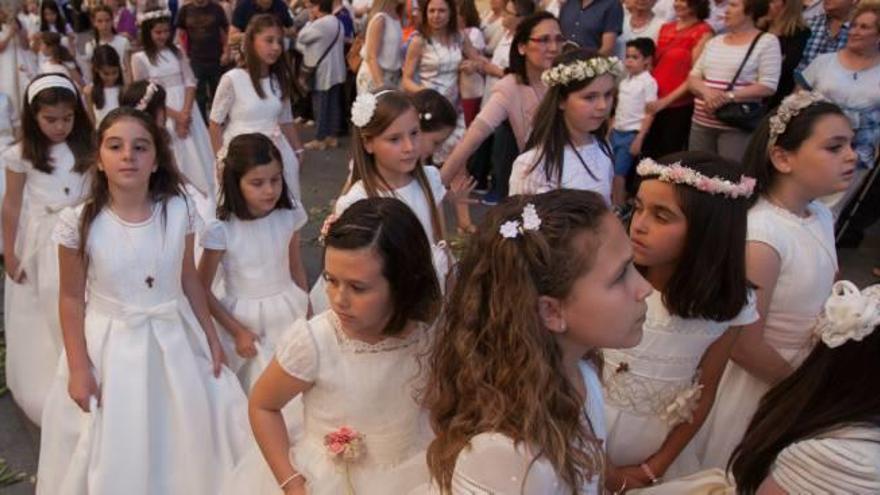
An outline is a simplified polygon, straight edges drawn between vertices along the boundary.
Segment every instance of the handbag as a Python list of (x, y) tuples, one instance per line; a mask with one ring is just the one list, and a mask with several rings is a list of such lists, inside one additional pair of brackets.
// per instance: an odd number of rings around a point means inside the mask
[[(762, 99), (761, 101), (741, 102), (730, 102), (718, 107), (715, 111), (715, 116), (719, 121), (736, 128), (746, 131), (752, 131), (757, 128), (767, 111), (765, 103)], [(743, 60), (732, 79), (725, 90), (725, 92), (732, 91), (738, 78), (758, 41), (765, 32), (760, 32), (752, 41)]]
[(338, 41), (342, 23), (337, 20), (337, 31), (333, 41), (328, 46), (323, 53), (314, 66), (309, 66), (304, 63), (301, 65), (299, 73), (299, 82), (302, 88), (308, 91), (313, 90), (315, 85), (315, 77), (317, 69)]

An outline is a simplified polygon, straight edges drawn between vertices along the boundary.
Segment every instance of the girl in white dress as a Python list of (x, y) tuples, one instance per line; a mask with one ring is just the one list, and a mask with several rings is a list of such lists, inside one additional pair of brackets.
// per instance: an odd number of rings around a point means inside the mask
[[(430, 245), (417, 218), (407, 206), (392, 198), (372, 198), (356, 202), (331, 225), (325, 236), (325, 277), (332, 308), (308, 321), (301, 320), (289, 333), (252, 391), (249, 406), (252, 428), (263, 457), (256, 451), (235, 469), (234, 478), (224, 493), (267, 495), (335, 495), (347, 493), (362, 495), (404, 494), (428, 480), (423, 453), (431, 436), (416, 396), (424, 381), (418, 358), (430, 345), (429, 327), (440, 309), (441, 297), (439, 285), (432, 267)], [(281, 407), (302, 394), (304, 421), (298, 430), (282, 416)], [(290, 430), (297, 430), (291, 443)]]
[(7, 344), (7, 382), (17, 403), (34, 423), (40, 424), (43, 406), (50, 386), (62, 347), (58, 309), (58, 246), (50, 237), (61, 209), (80, 203), (88, 191), (87, 178), (92, 150), (93, 128), (72, 81), (62, 75), (50, 74), (36, 77), (27, 89), (22, 120), (22, 140), (4, 151), (2, 157), (6, 178), (6, 192), (3, 202), (3, 236), (6, 273), (4, 318)]
[(834, 240), (832, 216), (829, 209), (814, 199), (846, 189), (853, 176), (857, 158), (851, 147), (853, 132), (849, 121), (839, 108), (815, 93), (800, 92), (786, 98), (777, 110), (756, 131), (747, 151), (747, 174), (757, 178), (757, 196), (748, 216), (747, 251), (747, 276), (756, 287), (759, 320), (743, 328), (732, 351), (732, 358), (721, 381), (715, 406), (701, 433), (706, 435), (703, 467), (725, 467), (733, 449), (739, 442), (761, 398), (771, 385), (787, 377), (798, 367), (813, 345), (812, 328), (830, 291), (838, 268)]
[(290, 101), (290, 94), (292, 83), (287, 55), (283, 53), (283, 28), (273, 14), (257, 15), (250, 21), (244, 37), (245, 55), (244, 67), (232, 69), (224, 74), (220, 80), (213, 102), (210, 115), (210, 131), (213, 148), (221, 165), (230, 141), (239, 134), (259, 132), (270, 138), (281, 153), (285, 179), (290, 191), (298, 203), (302, 200), (299, 178), (299, 158), (303, 150), (293, 125)]
[(559, 56), (550, 70), (545, 72), (542, 79), (549, 87), (535, 113), (535, 125), (523, 153), (514, 161), (509, 181), (511, 194), (535, 194), (559, 188), (590, 190), (599, 193), (610, 203), (613, 174), (612, 152), (605, 138), (617, 82), (622, 69), (617, 59), (601, 57), (585, 50), (575, 50)]
[[(306, 222), (306, 214), (302, 205), (292, 200), (283, 177), (280, 153), (269, 138), (259, 133), (237, 135), (229, 145), (229, 152), (224, 160), (218, 218), (207, 224), (202, 234), (201, 243), (205, 251), (199, 263), (199, 274), (208, 293), (208, 300), (212, 315), (223, 327), (231, 338), (225, 341), (227, 354), (245, 389), (249, 390), (269, 361), (282, 336), (298, 319), (307, 317), (308, 301), (306, 275), (300, 253), (300, 230)], [(210, 290), (220, 263), (224, 267), (225, 295), (221, 302)]]
[(605, 425), (601, 387), (594, 360), (600, 348), (630, 347), (639, 343), (650, 287), (632, 264), (632, 252), (624, 228), (596, 193), (562, 189), (542, 195), (512, 197), (490, 211), (461, 259), (459, 278), (451, 292), (427, 365), (429, 375), (425, 396), (436, 438), (426, 452), (435, 492), (461, 494), (485, 493), (539, 495), (603, 494)]
[(0, 73), (0, 93), (8, 94), (13, 104), (13, 108), (18, 116), (21, 109), (21, 101), (29, 78), (25, 71), (30, 68), (29, 53), (27, 49), (26, 34), (24, 29), (16, 18), (10, 15), (5, 6), (0, 8), (0, 65), (3, 69)]
[[(85, 59), (90, 61), (93, 59), (96, 48), (106, 45), (112, 47), (117, 54), (121, 65), (124, 69), (122, 73), (126, 81), (130, 79), (130, 75), (128, 70), (131, 47), (128, 38), (117, 33), (113, 27), (113, 12), (107, 5), (98, 5), (92, 9), (90, 18), (94, 28), (93, 33), (94, 37), (85, 44), (84, 51)], [(94, 67), (90, 70), (94, 73)], [(97, 79), (93, 76), (93, 82)]]
[(57, 73), (64, 74), (72, 79), (76, 84), (78, 89), (83, 88), (84, 84), (82, 73), (71, 52), (61, 43), (63, 39), (58, 33), (50, 32), (41, 32), (39, 38), (40, 53), (42, 60), (39, 65), (38, 70), (38, 74)]
[(234, 375), (225, 366), (224, 357), (193, 262), (193, 234), (199, 221), (194, 209), (184, 198), (165, 133), (146, 113), (121, 107), (107, 116), (98, 132), (99, 151), (90, 199), (85, 204), (64, 210), (54, 233), (59, 249), (61, 277), (60, 309), (66, 356), (61, 362), (45, 409), (37, 481), (37, 494), (216, 494), (248, 441), (244, 396)]
[(92, 83), (84, 89), (87, 105), (96, 128), (98, 127), (105, 116), (112, 110), (119, 106), (119, 98), (123, 85), (123, 72), (117, 52), (110, 46), (103, 45), (95, 49), (91, 58)]
[(746, 277), (745, 252), (748, 199), (754, 187), (754, 180), (742, 177), (742, 166), (709, 153), (685, 152), (666, 156), (658, 163), (645, 158), (636, 169), (641, 181), (634, 202), (635, 207), (629, 231), (636, 265), (656, 290), (648, 299), (648, 310), (642, 342), (632, 349), (605, 351), (603, 368), (608, 438), (606, 445), (609, 460), (614, 466), (611, 488), (647, 486), (660, 477), (688, 475), (701, 469), (694, 437), (712, 408), (716, 390), (738, 332), (737, 327), (757, 321), (754, 298)]
[(166, 108), (167, 119), (166, 127), (171, 135), (174, 154), (180, 170), (199, 191), (213, 197), (216, 193), (215, 185), (214, 160), (207, 128), (198, 107), (194, 106), (196, 82), (189, 63), (185, 56), (171, 41), (171, 13), (166, 10), (153, 10), (139, 15), (141, 43), (144, 50), (131, 56), (132, 80), (137, 81), (146, 79), (161, 85), (167, 93)]

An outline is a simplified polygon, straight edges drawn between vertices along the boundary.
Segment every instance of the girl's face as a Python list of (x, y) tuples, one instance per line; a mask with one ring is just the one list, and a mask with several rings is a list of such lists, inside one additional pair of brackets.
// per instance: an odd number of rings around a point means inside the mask
[(261, 31), (254, 36), (253, 43), (254, 52), (261, 62), (266, 65), (270, 66), (275, 63), (282, 54), (283, 46), (283, 35), (280, 29), (276, 27), (269, 27)]
[(166, 46), (170, 38), (171, 34), (170, 24), (166, 22), (162, 22), (153, 26), (150, 32), (151, 38), (156, 47), (163, 48)]
[(103, 134), (99, 149), (98, 169), (104, 172), (109, 184), (123, 190), (142, 190), (148, 188), (150, 176), (157, 168), (155, 143), (152, 136), (142, 123), (131, 117), (123, 117), (112, 124)]
[[(520, 54), (524, 55), (527, 64), (537, 69), (544, 70), (549, 69), (552, 65), (553, 61), (559, 54), (565, 39), (562, 35), (558, 22), (553, 19), (547, 19), (538, 23), (531, 31), (529, 40), (526, 43), (517, 45)], [(513, 4), (508, 4), (509, 9)]]
[(36, 113), (36, 120), (41, 131), (52, 143), (56, 144), (64, 142), (72, 130), (75, 123), (75, 110), (71, 104), (60, 103), (55, 105), (43, 106)]
[(857, 157), (852, 147), (853, 132), (850, 123), (846, 117), (832, 114), (821, 117), (814, 123), (811, 135), (794, 152), (788, 152), (776, 147), (771, 153), (771, 158), (778, 171), (787, 176), (798, 185), (805, 195), (811, 199), (846, 190), (853, 178)]
[(42, 11), (42, 15), (47, 24), (54, 25), (57, 20), (58, 16), (56, 12), (50, 8), (44, 8)]
[(423, 163), (430, 161), (437, 148), (450, 136), (454, 129), (453, 127), (445, 127), (438, 130), (430, 131), (422, 131), (420, 139), (420, 157)]
[(743, 0), (730, 0), (724, 17), (725, 26), (730, 30), (737, 29), (752, 21), (751, 17), (745, 14)]
[(579, 243), (585, 252), (595, 250), (593, 264), (589, 271), (581, 275), (574, 283), (569, 293), (561, 303), (561, 313), (566, 331), (560, 334), (563, 346), (572, 345), (584, 348), (625, 348), (637, 345), (642, 339), (642, 326), (646, 312), (645, 300), (652, 291), (651, 287), (634, 267), (632, 249), (623, 227), (614, 214), (608, 213), (603, 219), (597, 234), (577, 236), (572, 242)]
[(427, 7), (427, 21), (432, 32), (436, 33), (445, 31), (448, 25), (450, 16), (450, 10), (446, 0), (429, 0)]
[(381, 256), (371, 247), (354, 250), (345, 250), (329, 247), (325, 250), (325, 265), (324, 278), (326, 282), (326, 289), (331, 308), (338, 317), (342, 326), (350, 335), (379, 336), (390, 318), (393, 310), (390, 285), (383, 274), (383, 262)]
[(120, 80), (120, 69), (116, 66), (108, 65), (106, 66), (102, 66), (98, 68), (98, 75), (100, 76), (102, 83), (105, 87), (115, 86)]
[(872, 12), (864, 12), (853, 20), (850, 28), (847, 46), (851, 49), (859, 51), (871, 52), (876, 53), (880, 47), (880, 34), (877, 29), (878, 21), (876, 14)]
[(687, 219), (678, 202), (678, 197), (675, 185), (657, 180), (645, 180), (640, 185), (634, 203), (635, 208), (630, 226), (630, 235), (635, 264), (646, 267), (673, 266), (677, 265), (685, 244), (688, 224)]
[(680, 19), (688, 18), (694, 15), (694, 12), (688, 4), (686, 0), (674, 0), (673, 9), (677, 18)]
[(607, 120), (613, 104), (615, 85), (613, 76), (606, 74), (596, 78), (583, 88), (569, 94), (559, 107), (562, 112), (566, 125), (571, 133), (577, 135), (585, 135), (596, 131)]
[(366, 151), (374, 156), (375, 162), (379, 171), (388, 182), (395, 182), (395, 180), (411, 174), (417, 165), (420, 157), (421, 139), (418, 116), (414, 108), (409, 108), (399, 116), (380, 134), (372, 138), (365, 140), (364, 145)]
[(274, 160), (268, 163), (256, 166), (247, 171), (241, 178), (239, 182), (240, 190), (250, 214), (256, 217), (262, 217), (274, 210), (281, 196), (283, 189), (282, 166), (278, 161)]
[(99, 11), (94, 15), (92, 20), (94, 27), (99, 34), (106, 36), (112, 35), (112, 18), (107, 12), (103, 11)]

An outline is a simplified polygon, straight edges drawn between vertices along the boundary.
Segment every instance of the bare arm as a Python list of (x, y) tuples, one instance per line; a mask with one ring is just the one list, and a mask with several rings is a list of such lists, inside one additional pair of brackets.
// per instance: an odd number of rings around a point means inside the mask
[(68, 381), (68, 393), (82, 410), (88, 412), (90, 408), (90, 397), (100, 398), (100, 394), (92, 369), (92, 364), (89, 357), (84, 332), (86, 275), (86, 260), (80, 256), (78, 250), (59, 245), (59, 311), (63, 342), (70, 375)]
[(20, 262), (15, 253), (15, 247), (26, 180), (26, 174), (15, 172), (8, 169), (5, 171), (6, 177), (6, 191), (3, 199), (2, 214), (3, 242), (6, 272), (15, 281), (20, 283), (24, 278), (24, 274), (19, 272), (23, 267), (18, 266)]
[(92, 92), (94, 87), (93, 85), (89, 85), (84, 88), (83, 93), (85, 97), (86, 101), (86, 110), (89, 117), (92, 123), (96, 125), (96, 116), (94, 110), (94, 104), (92, 96)]
[(288, 141), (293, 149), (296, 153), (298, 157), (303, 150), (303, 146), (293, 123), (291, 122), (289, 123), (284, 123), (279, 126), (282, 133)]
[(223, 125), (212, 120), (209, 120), (209, 125), (208, 127), (211, 143), (212, 148), (215, 155), (218, 153), (222, 146), (223, 138), (222, 139), (223, 129)]
[(416, 71), (420, 63), (424, 45), (424, 39), (420, 36), (415, 36), (412, 40), (407, 51), (402, 74), (402, 88), (409, 93), (416, 93), (422, 90), (426, 88), (415, 80)]
[(303, 290), (308, 292), (307, 278), (306, 273), (302, 259), (300, 241), (301, 243), (301, 236), (299, 230), (292, 235), (289, 245), (288, 253), (290, 274), (293, 281)]
[(375, 16), (368, 25), (365, 40), (365, 55), (364, 62), (366, 65), (374, 85), (377, 89), (383, 85), (383, 73), (378, 61), (378, 54), (381, 48), (383, 37), (385, 20), (383, 16)]
[(226, 361), (212, 320), (204, 288), (201, 283), (194, 262), (194, 235), (189, 233), (186, 237), (186, 244), (182, 269), (182, 285), (183, 291), (189, 302), (196, 317), (205, 333), (208, 344), (212, 354), (213, 370), (215, 377), (219, 376), (222, 366)]
[(494, 130), (477, 117), (468, 128), (464, 136), (441, 167), (441, 174), (442, 182), (446, 185), (450, 184), (452, 181), (465, 166), (469, 158), (479, 147), (494, 131)]

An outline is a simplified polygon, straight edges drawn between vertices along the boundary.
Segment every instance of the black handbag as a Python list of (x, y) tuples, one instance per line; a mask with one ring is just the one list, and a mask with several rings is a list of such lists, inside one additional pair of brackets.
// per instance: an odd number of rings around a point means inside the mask
[(315, 77), (317, 69), (338, 41), (342, 23), (337, 20), (337, 31), (333, 41), (323, 53), (314, 66), (309, 66), (304, 63), (304, 61), (300, 67), (299, 76), (299, 81), (302, 88), (306, 91), (310, 91), (314, 89), (315, 83)]
[[(724, 104), (715, 110), (715, 116), (719, 121), (736, 128), (746, 131), (752, 131), (757, 128), (767, 111), (765, 101), (740, 102), (732, 102)], [(732, 91), (739, 76), (758, 41), (765, 32), (760, 32), (754, 39), (750, 45), (744, 58), (733, 78), (726, 88), (725, 92)]]

